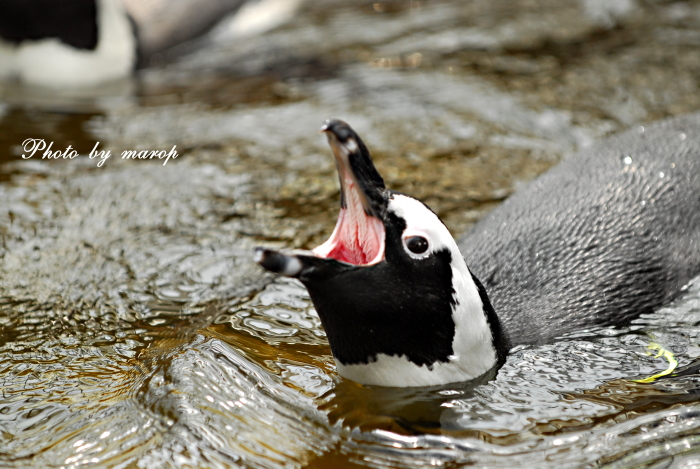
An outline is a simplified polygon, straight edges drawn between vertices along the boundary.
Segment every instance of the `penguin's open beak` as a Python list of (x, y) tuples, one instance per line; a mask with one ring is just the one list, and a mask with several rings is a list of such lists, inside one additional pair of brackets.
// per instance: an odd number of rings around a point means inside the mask
[(318, 274), (320, 270), (329, 270), (338, 273), (346, 271), (350, 268), (377, 264), (384, 259), (385, 235), (384, 219), (388, 202), (388, 195), (382, 178), (374, 166), (370, 154), (363, 142), (350, 126), (343, 121), (331, 119), (325, 122), (321, 129), (326, 135), (334, 155), (341, 188), (341, 208), (336, 226), (330, 238), (325, 242), (311, 251), (297, 251), (286, 254), (260, 248), (256, 249), (255, 260), (263, 267), (272, 272), (287, 276), (303, 279), (313, 272)]

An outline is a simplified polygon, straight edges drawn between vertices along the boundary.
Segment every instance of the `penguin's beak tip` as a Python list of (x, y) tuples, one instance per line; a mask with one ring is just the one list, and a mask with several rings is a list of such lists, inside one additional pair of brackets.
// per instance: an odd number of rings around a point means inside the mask
[(319, 131), (322, 133), (331, 134), (340, 140), (344, 141), (348, 136), (352, 136), (354, 133), (348, 124), (340, 119), (330, 118), (325, 121), (321, 127)]
[(253, 258), (254, 262), (260, 264), (264, 261), (266, 249), (260, 246), (256, 246), (254, 250)]
[(289, 277), (298, 277), (302, 272), (304, 268), (304, 264), (297, 255), (287, 254), (281, 252), (260, 247), (256, 247), (254, 251), (253, 260), (265, 269), (273, 273)]
[(283, 256), (279, 252), (265, 248), (261, 246), (257, 246), (254, 250), (253, 257), (254, 262), (255, 262), (267, 270), (273, 272), (278, 273), (280, 257)]

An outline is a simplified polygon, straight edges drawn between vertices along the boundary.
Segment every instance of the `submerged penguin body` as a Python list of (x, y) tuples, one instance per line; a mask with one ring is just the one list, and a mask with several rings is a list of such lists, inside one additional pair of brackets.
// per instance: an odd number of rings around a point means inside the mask
[(472, 272), (482, 281), (511, 345), (541, 343), (581, 328), (625, 323), (644, 313), (652, 312), (675, 297), (683, 286), (700, 272), (700, 115), (690, 115), (631, 130), (603, 140), (567, 159), (512, 196), (483, 219), (459, 241), (459, 245)]
[(341, 212), (331, 239), (312, 251), (279, 252), (257, 248), (255, 260), (268, 270), (298, 279), (306, 286), (325, 329), (340, 374), (361, 383), (394, 386), (436, 385), (476, 378), (503, 361), (511, 345), (544, 343), (564, 334), (591, 326), (620, 324), (671, 300), (692, 277), (700, 272), (700, 117), (692, 116), (658, 123), (641, 132), (635, 130), (607, 139), (570, 158), (517, 193), (473, 228), (458, 245), (438, 218), (427, 206), (409, 196), (386, 189), (361, 138), (342, 121), (328, 121), (323, 127), (335, 156), (341, 187)]
[(81, 88), (87, 86), (95, 86), (129, 77), (135, 70), (137, 65), (147, 66), (152, 56), (207, 32), (225, 16), (234, 13), (244, 4), (246, 0), (210, 0), (205, 2), (193, 0), (3, 0), (0, 3), (0, 80), (18, 80), (28, 84), (52, 88)]

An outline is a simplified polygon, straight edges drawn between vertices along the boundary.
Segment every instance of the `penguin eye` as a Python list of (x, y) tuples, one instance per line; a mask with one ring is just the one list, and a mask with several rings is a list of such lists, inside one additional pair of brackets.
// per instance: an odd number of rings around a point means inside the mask
[(418, 236), (414, 236), (409, 238), (405, 240), (406, 247), (412, 252), (416, 254), (421, 254), (426, 252), (429, 246), (428, 241), (424, 237)]

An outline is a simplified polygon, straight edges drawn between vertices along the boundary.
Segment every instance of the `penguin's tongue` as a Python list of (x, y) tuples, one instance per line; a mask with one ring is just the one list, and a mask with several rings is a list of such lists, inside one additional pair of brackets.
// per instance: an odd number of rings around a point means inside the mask
[(363, 206), (360, 192), (353, 178), (348, 176), (343, 178), (343, 190), (345, 198), (346, 206), (341, 208), (336, 226), (330, 238), (324, 243), (313, 250), (318, 257), (329, 258), (355, 265), (369, 265), (379, 263), (384, 257), (384, 249), (385, 229), (382, 221), (375, 217), (367, 214)]

